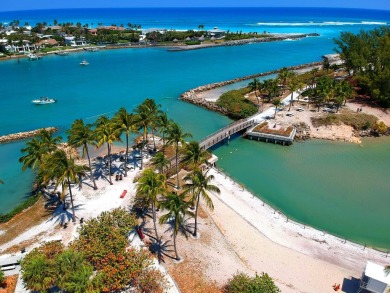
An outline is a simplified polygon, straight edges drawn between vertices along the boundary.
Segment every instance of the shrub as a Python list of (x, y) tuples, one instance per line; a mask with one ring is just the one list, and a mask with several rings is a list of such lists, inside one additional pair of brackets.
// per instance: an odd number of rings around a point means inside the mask
[(225, 293), (277, 293), (281, 291), (274, 283), (272, 279), (267, 275), (269, 274), (264, 273), (260, 276), (256, 273), (255, 277), (251, 278), (251, 277), (243, 273), (237, 273), (230, 279), (225, 287)]
[(0, 287), (2, 287), (5, 281), (5, 275), (3, 271), (1, 269), (0, 272)]
[(192, 40), (190, 41), (186, 41), (185, 44), (188, 45), (197, 45), (201, 44), (201, 41), (197, 40)]
[(357, 130), (366, 130), (375, 127), (377, 119), (375, 116), (361, 113), (358, 114), (354, 113), (343, 113), (341, 114), (328, 114), (322, 117), (312, 118), (311, 119), (314, 127), (318, 127), (324, 125), (338, 125), (342, 123), (351, 126)]
[(69, 293), (94, 292), (119, 292), (130, 286), (134, 292), (161, 292), (166, 285), (164, 277), (159, 271), (153, 268), (149, 252), (132, 248), (127, 248), (128, 244), (127, 235), (136, 223), (135, 218), (124, 209), (119, 208), (109, 212), (104, 212), (95, 219), (87, 221), (80, 230), (80, 238), (75, 240), (67, 250), (60, 242), (49, 242), (27, 254), (21, 263), (22, 269), (22, 277), (28, 289), (38, 291), (46, 291), (56, 286)]
[(216, 104), (221, 107), (225, 108), (228, 112), (228, 116), (234, 119), (239, 119), (246, 118), (253, 115), (257, 112), (257, 107), (243, 96), (252, 90), (248, 87), (240, 89), (229, 91), (221, 95), (218, 100)]

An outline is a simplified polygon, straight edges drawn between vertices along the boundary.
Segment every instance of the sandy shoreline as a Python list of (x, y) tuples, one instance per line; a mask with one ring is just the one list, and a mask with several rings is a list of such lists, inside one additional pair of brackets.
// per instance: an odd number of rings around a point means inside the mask
[[(214, 211), (206, 211), (199, 221), (200, 239), (178, 237), (179, 252), (187, 262), (195, 263), (201, 275), (221, 286), (238, 270), (250, 274), (266, 272), (272, 277), (283, 292), (334, 292), (332, 286), (335, 282), (347, 286), (352, 279), (359, 279), (366, 263), (368, 260), (384, 265), (389, 264), (389, 259), (384, 253), (338, 238), (327, 233), (292, 221), (278, 211), (270, 207), (217, 169), (210, 169), (208, 174), (215, 175), (215, 183), (221, 190), (221, 195), (211, 195), (215, 207)], [(135, 195), (134, 178), (142, 172), (137, 168), (128, 172), (128, 176), (118, 181), (114, 181), (115, 176), (112, 177), (114, 184), (110, 185), (102, 172), (96, 182), (99, 189), (95, 191), (90, 187), (90, 183), (87, 179), (82, 188), (74, 187), (74, 195), (77, 217), (87, 219), (95, 217), (104, 211), (120, 207), (128, 208)], [(66, 230), (60, 226), (60, 222), (70, 220), (69, 215), (58, 208), (50, 219), (23, 233), (11, 241), (0, 246), (0, 253), (11, 247), (29, 239), (35, 238), (35, 244), (26, 249), (29, 251), (43, 241), (60, 238), (66, 245), (77, 236), (78, 221), (74, 224), (70, 222)], [(321, 127), (312, 130), (312, 137), (347, 141), (359, 143), (350, 126), (341, 125), (333, 127)], [(283, 125), (302, 121), (312, 126), (309, 118), (317, 113), (305, 108), (305, 111), (296, 111), (297, 108), (306, 106), (296, 104), (292, 109), (294, 116), (286, 116), (286, 108), (277, 114), (276, 119), (270, 119), (271, 123)], [(376, 116), (390, 126), (390, 116), (388, 112), (350, 101), (345, 107), (353, 111), (363, 106), (363, 112)], [(167, 265), (170, 271), (180, 268), (181, 264), (177, 264), (167, 258)], [(159, 226), (160, 232), (165, 240), (170, 240), (170, 236), (164, 226)], [(101, 162), (94, 160), (95, 168), (102, 170)], [(125, 199), (119, 199), (123, 189), (128, 191)], [(119, 172), (120, 161), (116, 159), (114, 168)], [(202, 92), (202, 98), (207, 99), (207, 92)], [(270, 106), (266, 111), (273, 113), (274, 109)], [(118, 153), (123, 147), (113, 150)], [(148, 225), (152, 224), (149, 219)]]
[[(200, 220), (200, 239), (185, 240), (182, 236), (178, 238), (179, 251), (184, 258), (193, 261), (196, 256), (203, 258), (199, 263), (210, 280), (222, 285), (238, 270), (251, 274), (265, 272), (275, 279), (282, 292), (332, 292), (331, 284), (343, 283), (344, 279), (359, 278), (367, 260), (385, 264), (387, 260), (382, 253), (335, 237), (321, 231), (288, 221), (285, 216), (271, 208), (217, 169), (210, 169), (208, 173), (215, 176), (214, 184), (221, 188), (221, 195), (211, 195), (215, 208), (213, 212), (207, 212), (208, 216)], [(74, 187), (74, 195), (77, 217), (87, 219), (95, 217), (103, 211), (112, 209), (120, 206), (128, 208), (135, 193), (134, 179), (141, 170), (127, 172), (129, 177), (124, 177), (122, 181), (115, 181), (111, 186), (103, 176), (97, 180), (98, 190), (94, 191), (87, 180), (81, 189)], [(60, 228), (60, 222), (69, 216), (58, 209), (50, 219), (27, 231), (11, 241), (0, 246), (0, 252), (23, 241), (36, 237), (35, 245), (26, 249), (29, 251), (43, 241), (54, 239), (60, 239), (66, 244), (76, 237), (79, 221), (74, 224), (70, 222), (66, 229)], [(164, 239), (169, 240), (170, 236), (164, 227), (159, 226)], [(171, 260), (167, 260), (167, 264), (170, 269), (176, 266)], [(120, 199), (120, 195), (126, 188), (127, 194), (124, 199)], [(113, 164), (119, 166), (120, 161), (116, 160)], [(95, 161), (97, 168), (100, 162)], [(148, 225), (152, 225), (150, 219)]]

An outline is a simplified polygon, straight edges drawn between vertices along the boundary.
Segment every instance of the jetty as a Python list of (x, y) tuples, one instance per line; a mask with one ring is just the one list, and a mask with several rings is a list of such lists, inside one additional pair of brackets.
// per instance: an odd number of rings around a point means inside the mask
[[(24, 140), (34, 136), (37, 135), (42, 128), (39, 129), (25, 132), (22, 132), (11, 134), (0, 136), (0, 144), (3, 144), (16, 141)], [(54, 132), (58, 131), (58, 128), (52, 127), (43, 128), (50, 132)]]
[(309, 33), (307, 34), (273, 34), (265, 37), (261, 37), (245, 39), (238, 40), (226, 41), (219, 43), (205, 43), (197, 45), (178, 46), (170, 48), (166, 51), (174, 52), (203, 49), (219, 47), (226, 46), (236, 46), (254, 43), (267, 42), (271, 42), (289, 40), (297, 40), (302, 38), (319, 36), (319, 33)]

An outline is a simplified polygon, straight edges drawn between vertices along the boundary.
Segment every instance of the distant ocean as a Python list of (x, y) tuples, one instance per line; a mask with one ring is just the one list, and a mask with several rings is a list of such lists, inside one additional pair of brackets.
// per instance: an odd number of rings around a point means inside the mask
[(128, 23), (140, 25), (144, 28), (158, 28), (183, 30), (192, 29), (197, 30), (199, 25), (203, 25), (206, 30), (218, 27), (225, 30), (246, 32), (250, 31), (289, 32), (312, 32), (318, 28), (322, 31), (329, 31), (354, 30), (370, 26), (385, 25), (389, 24), (389, 11), (352, 9), (310, 8), (118, 8), (114, 9), (75, 9), (53, 10), (39, 10), (8, 12), (0, 12), (0, 22), (8, 23), (16, 19), (20, 20), (23, 25), (26, 21), (31, 25), (44, 21), (52, 25), (55, 18), (59, 23), (79, 22), (83, 25), (88, 24), (89, 27), (97, 27), (99, 23), (106, 25), (117, 24), (127, 27)]
[[(369, 30), (390, 23), (390, 11), (348, 9), (268, 8), (202, 8), (180, 9), (102, 9), (44, 10), (9, 12), (0, 12), (0, 22), (5, 23), (18, 19), (22, 25), (27, 22), (31, 25), (45, 21), (52, 25), (55, 18), (59, 23), (70, 22), (96, 27), (98, 23), (119, 25), (136, 24), (146, 28), (198, 29), (203, 24), (206, 30), (215, 27), (232, 31), (286, 33), (319, 33), (320, 37), (310, 37), (299, 40), (252, 44), (172, 53), (163, 48), (123, 49), (108, 51), (74, 53), (67, 56), (47, 56), (35, 62), (25, 59), (0, 62), (0, 135), (50, 126), (59, 127), (62, 137), (75, 118), (82, 118), (90, 124), (101, 114), (111, 115), (122, 106), (131, 111), (146, 98), (154, 98), (168, 115), (199, 139), (228, 124), (230, 120), (221, 115), (178, 100), (181, 93), (196, 86), (309, 62), (320, 61), (322, 55), (334, 53), (334, 40), (343, 31), (357, 32), (362, 29)], [(390, 160), (388, 153), (389, 137), (382, 140), (365, 140), (362, 148), (355, 145), (316, 141), (295, 144), (289, 147), (262, 144), (238, 138), (234, 140), (229, 147), (223, 146), (213, 151), (220, 157), (219, 166), (247, 188), (290, 217), (323, 230), (369, 245), (390, 249), (390, 237), (388, 230), (390, 219), (388, 215), (390, 183), (388, 179)], [(30, 171), (22, 172), (18, 162), (24, 142), (17, 142), (0, 146), (0, 178), (6, 183), (0, 186), (0, 214), (9, 211), (24, 199), (31, 189), (33, 176)], [(32, 105), (31, 100), (41, 96), (47, 96), (57, 99), (57, 103), (44, 106)], [(80, 67), (79, 62), (85, 58), (90, 64), (86, 67)]]

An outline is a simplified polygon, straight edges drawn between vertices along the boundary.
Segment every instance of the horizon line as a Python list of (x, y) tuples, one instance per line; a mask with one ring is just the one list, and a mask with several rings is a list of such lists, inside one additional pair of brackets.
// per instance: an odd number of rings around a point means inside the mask
[(51, 8), (24, 9), (12, 10), (0, 10), (0, 12), (13, 12), (28, 11), (47, 10), (51, 10), (86, 9), (124, 9), (122, 8), (131, 9), (170, 9), (174, 8), (179, 9), (184, 9), (219, 8), (275, 8), (279, 8), (283, 9), (287, 8), (294, 9), (308, 8), (315, 9), (349, 9), (366, 10), (389, 11), (390, 9), (372, 8), (350, 7), (331, 7), (309, 6), (188, 6), (190, 7), (182, 6), (174, 6), (164, 7), (160, 6), (140, 7), (123, 6), (119, 7), (73, 7)]

